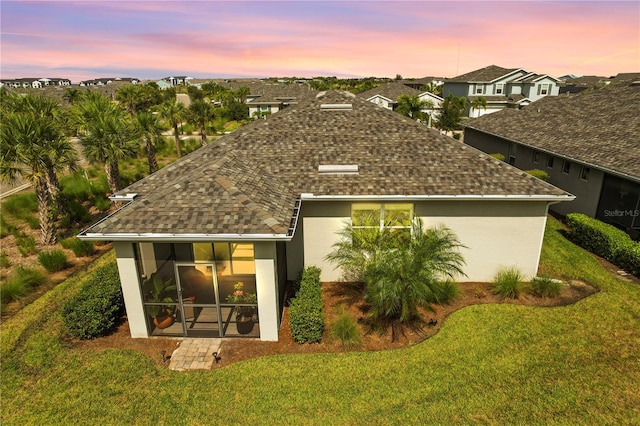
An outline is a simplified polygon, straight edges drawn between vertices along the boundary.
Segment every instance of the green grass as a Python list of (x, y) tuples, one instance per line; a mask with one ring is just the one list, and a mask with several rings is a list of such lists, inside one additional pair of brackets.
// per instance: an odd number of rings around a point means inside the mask
[[(69, 344), (61, 325), (60, 306), (81, 287), (81, 277), (75, 277), (59, 285), (11, 319), (5, 321), (0, 332), (2, 425), (43, 424), (271, 424), (495, 424), (552, 425), (637, 424), (640, 417), (640, 287), (617, 279), (602, 269), (594, 258), (561, 237), (559, 223), (550, 218), (545, 238), (540, 275), (579, 279), (598, 286), (601, 291), (571, 306), (549, 308), (518, 306), (508, 304), (478, 305), (465, 308), (446, 318), (438, 335), (414, 346), (398, 350), (305, 355), (294, 354), (265, 357), (233, 364), (227, 368), (196, 372), (174, 372), (158, 366), (138, 352), (123, 350), (84, 351)], [(114, 262), (112, 253), (98, 263)]]

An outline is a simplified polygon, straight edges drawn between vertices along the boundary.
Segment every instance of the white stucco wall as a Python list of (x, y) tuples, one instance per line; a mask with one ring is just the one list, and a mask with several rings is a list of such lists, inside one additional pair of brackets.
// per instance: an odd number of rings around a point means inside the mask
[(148, 331), (146, 325), (146, 320), (143, 308), (142, 297), (138, 280), (138, 274), (135, 261), (135, 255), (132, 242), (114, 242), (114, 248), (116, 252), (118, 268), (127, 315), (131, 336), (134, 338), (143, 338), (148, 337)]
[(275, 242), (256, 242), (254, 245), (256, 280), (259, 315), (260, 331), (260, 339), (264, 341), (278, 341), (279, 318), (278, 311), (278, 292), (276, 272), (276, 247)]
[[(466, 264), (464, 270), (468, 277), (459, 277), (457, 281), (490, 281), (501, 266), (515, 266), (527, 276), (535, 276), (537, 270), (546, 221), (547, 203), (530, 201), (522, 202), (504, 201), (415, 201), (415, 214), (421, 217), (426, 228), (441, 225), (452, 229), (466, 248), (462, 249)], [(340, 238), (337, 234), (350, 218), (350, 202), (304, 201), (303, 205), (304, 239), (304, 266), (316, 265), (322, 269), (322, 281), (335, 281), (341, 279), (341, 271), (323, 258), (332, 251), (332, 245)]]

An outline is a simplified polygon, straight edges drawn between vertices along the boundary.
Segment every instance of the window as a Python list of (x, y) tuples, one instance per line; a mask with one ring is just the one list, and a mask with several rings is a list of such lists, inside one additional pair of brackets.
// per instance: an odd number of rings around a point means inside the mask
[(533, 157), (532, 159), (533, 163), (539, 163), (540, 157), (540, 153), (536, 151), (533, 152)]
[(551, 168), (552, 169), (554, 165), (554, 157), (550, 155), (548, 155), (547, 158), (547, 168)]
[(550, 91), (551, 84), (546, 83), (544, 84), (540, 84), (538, 87), (538, 95), (548, 95)]
[(413, 204), (392, 204), (362, 203), (362, 204), (352, 204), (352, 224), (354, 229), (375, 229), (389, 228), (396, 232), (406, 232), (410, 235), (413, 216)]
[(580, 177), (582, 180), (587, 181), (588, 181), (590, 170), (590, 168), (585, 166), (582, 166), (581, 168)]
[(482, 84), (476, 84), (476, 89), (475, 93), (478, 94), (484, 94), (484, 85)]
[(224, 242), (222, 243), (214, 243), (213, 248), (215, 255), (217, 274), (224, 275), (255, 274), (254, 247), (252, 243), (238, 243)]
[(562, 171), (563, 173), (568, 174), (569, 174), (570, 170), (571, 164), (569, 161), (565, 160), (563, 162)]
[(504, 84), (502, 83), (497, 83), (495, 86), (494, 90), (494, 94), (499, 95), (504, 93)]

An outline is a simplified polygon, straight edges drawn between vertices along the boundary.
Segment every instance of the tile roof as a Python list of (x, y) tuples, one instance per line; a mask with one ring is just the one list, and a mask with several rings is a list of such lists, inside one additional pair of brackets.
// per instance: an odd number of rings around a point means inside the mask
[(465, 126), (583, 163), (629, 175), (640, 181), (640, 143), (637, 138), (640, 133), (640, 86), (627, 83), (581, 92), (575, 95), (543, 98), (522, 109), (507, 109), (468, 121)]
[[(401, 115), (379, 107), (350, 93), (328, 91), (270, 116), (265, 120), (257, 120), (213, 142), (123, 190), (119, 194), (138, 193), (136, 200), (87, 231), (111, 234), (123, 233), (224, 234), (285, 234), (291, 218), (296, 198), (303, 193), (311, 193), (317, 196), (480, 196), (537, 195), (554, 197), (565, 195), (563, 191), (526, 174), (477, 150)], [(318, 174), (318, 165), (335, 165), (358, 164), (358, 174), (344, 175)], [(351, 104), (351, 109), (322, 109), (323, 104)]]
[(446, 80), (446, 82), (490, 82), (501, 77), (519, 69), (520, 68), (513, 68), (509, 69), (500, 67), (495, 65), (491, 65), (486, 67), (463, 74)]
[(365, 99), (369, 99), (377, 95), (379, 95), (396, 102), (401, 95), (416, 96), (422, 93), (420, 90), (414, 89), (404, 84), (397, 82), (387, 82), (377, 87), (358, 94), (361, 97)]

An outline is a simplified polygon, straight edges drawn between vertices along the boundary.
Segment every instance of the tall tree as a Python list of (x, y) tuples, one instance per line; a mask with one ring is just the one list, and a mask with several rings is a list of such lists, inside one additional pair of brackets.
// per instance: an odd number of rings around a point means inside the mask
[(116, 91), (115, 98), (123, 108), (133, 116), (135, 116), (137, 112), (139, 104), (143, 102), (142, 91), (141, 86), (136, 85), (132, 84), (128, 84), (119, 87)]
[(98, 162), (104, 164), (110, 191), (115, 194), (120, 188), (119, 160), (134, 157), (136, 153), (136, 132), (130, 118), (121, 108), (102, 95), (98, 95), (87, 96), (75, 106), (76, 116), (81, 124), (83, 132), (80, 139), (85, 157), (90, 161)]
[(214, 111), (212, 105), (208, 102), (202, 99), (198, 100), (194, 101), (189, 105), (187, 113), (187, 120), (191, 123), (198, 126), (200, 130), (201, 140), (202, 147), (207, 144), (206, 124), (214, 118)]
[(427, 100), (422, 100), (416, 95), (411, 96), (407, 95), (401, 95), (398, 99), (398, 105), (395, 111), (406, 116), (415, 119), (420, 120), (424, 119), (426, 113), (422, 111), (429, 108), (433, 108), (433, 103)]
[(451, 94), (449, 94), (442, 103), (440, 113), (436, 123), (437, 128), (446, 132), (456, 130), (460, 128), (460, 123), (465, 110), (466, 110), (466, 99), (463, 97), (455, 97)]
[(136, 125), (141, 139), (145, 146), (147, 154), (149, 173), (154, 173), (158, 168), (156, 157), (156, 145), (158, 141), (162, 140), (162, 129), (158, 121), (157, 116), (149, 112), (139, 112), (136, 117)]
[(480, 109), (485, 110), (486, 110), (487, 106), (487, 100), (484, 96), (479, 96), (472, 101), (470, 107), (474, 110), (475, 110), (479, 111)]
[(167, 99), (164, 103), (160, 105), (159, 112), (161, 117), (169, 122), (174, 131), (174, 135), (177, 157), (180, 158), (181, 156), (180, 140), (179, 135), (178, 126), (186, 116), (186, 109), (182, 103), (177, 102), (176, 97)]
[(41, 242), (47, 245), (56, 243), (56, 221), (62, 206), (59, 199), (60, 189), (57, 173), (67, 167), (73, 169), (76, 163), (76, 153), (70, 142), (65, 136), (56, 117), (59, 106), (56, 102), (42, 95), (28, 95), (10, 100), (4, 105), (0, 122), (0, 179), (13, 183), (18, 176), (34, 185), (37, 199), (41, 231)]

